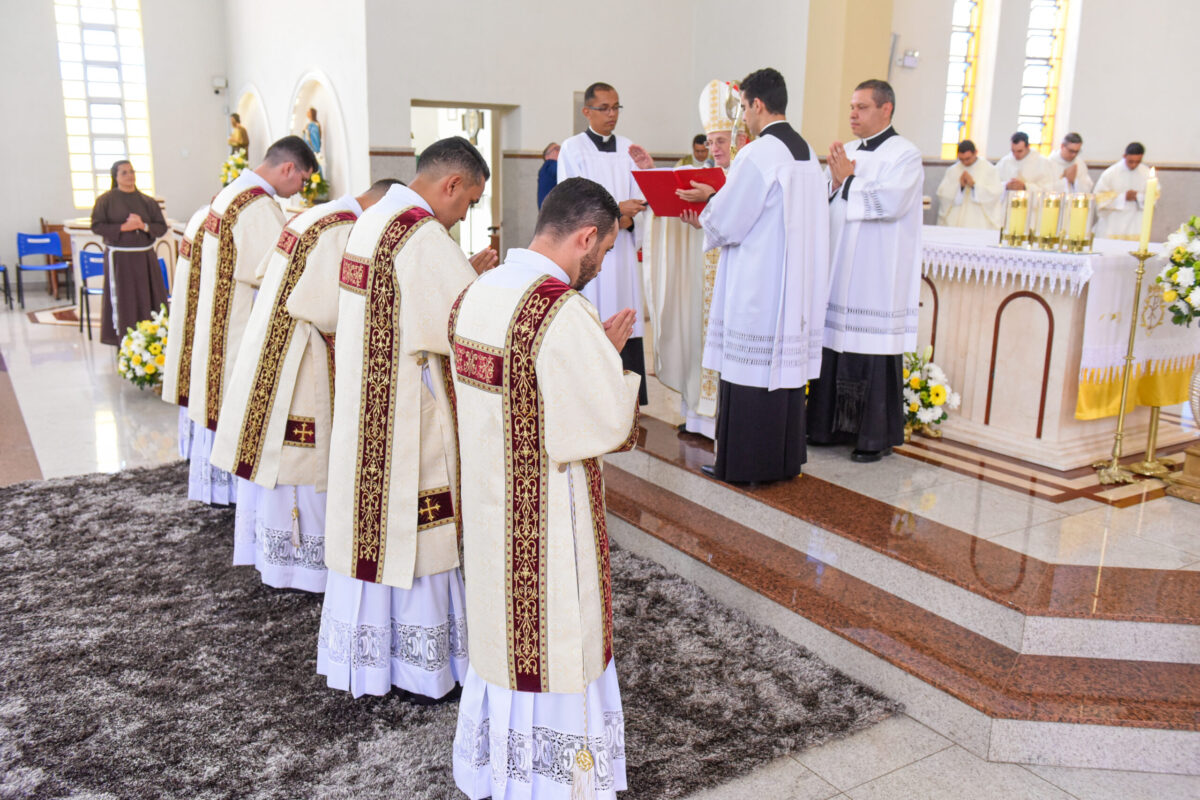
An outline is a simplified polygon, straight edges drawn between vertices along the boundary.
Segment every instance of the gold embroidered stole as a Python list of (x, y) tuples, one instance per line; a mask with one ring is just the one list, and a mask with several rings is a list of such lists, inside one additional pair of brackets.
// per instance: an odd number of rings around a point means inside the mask
[(200, 288), (201, 257), (206, 225), (201, 224), (196, 231), (194, 240), (189, 240), (185, 237), (181, 243), (179, 252), (181, 257), (189, 259), (188, 279), (183, 318), (179, 320), (171, 319), (170, 341), (179, 343), (180, 353), (177, 376), (177, 404), (184, 407), (188, 406), (193, 345)]
[[(720, 248), (714, 248), (705, 252), (704, 257), (700, 351), (702, 360), (706, 341), (711, 307), (720, 252)], [(719, 374), (716, 370), (701, 367), (699, 406), (694, 410), (701, 415), (711, 417), (716, 415)]]
[(270, 197), (265, 190), (257, 186), (246, 190), (233, 198), (223, 215), (218, 216), (210, 210), (203, 227), (211, 234), (219, 236), (219, 240), (213, 301), (206, 381), (206, 427), (215, 432), (222, 398), (227, 338), (232, 301), (234, 277), (237, 254), (233, 234), (234, 227), (242, 211), (251, 203), (261, 197)]
[[(399, 359), (399, 317), (400, 301), (394, 263), (397, 255), (413, 234), (434, 216), (419, 207), (410, 207), (394, 215), (381, 234), (369, 264), (349, 257), (343, 258), (340, 277), (341, 287), (366, 296), (363, 338), (362, 385), (360, 403), (354, 498), (353, 543), (351, 557), (351, 576), (371, 583), (382, 580), (387, 525), (397, 374)], [(429, 503), (430, 514), (444, 520), (445, 508), (433, 509)]]
[[(285, 227), (274, 249), (287, 259), (287, 265), (273, 302), (271, 316), (260, 352), (243, 420), (234, 462), (236, 476), (253, 481), (261, 462), (267, 427), (278, 393), (280, 374), (291, 344), (297, 321), (287, 312), (287, 300), (307, 265), (309, 255), (323, 233), (339, 226), (351, 224), (358, 218), (352, 212), (343, 210), (326, 215), (315, 221), (300, 235)], [(315, 446), (315, 420), (290, 416), (285, 432), (285, 441), (303, 446)]]

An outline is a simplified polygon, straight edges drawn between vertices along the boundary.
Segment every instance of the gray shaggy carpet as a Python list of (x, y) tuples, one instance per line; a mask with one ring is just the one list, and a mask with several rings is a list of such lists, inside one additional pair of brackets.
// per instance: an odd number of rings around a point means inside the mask
[[(0, 489), (0, 798), (458, 798), (450, 768), (457, 704), (421, 708), (393, 696), (356, 699), (328, 688), (314, 670), (320, 597), (264, 587), (254, 569), (230, 567), (233, 512), (188, 502), (184, 463), (164, 467), (21, 484)], [(612, 554), (617, 662), (626, 717), (629, 798), (675, 798), (728, 780), (781, 755), (862, 729), (898, 711), (897, 705), (821, 663), (807, 651), (731, 610), (653, 563), (621, 550)]]

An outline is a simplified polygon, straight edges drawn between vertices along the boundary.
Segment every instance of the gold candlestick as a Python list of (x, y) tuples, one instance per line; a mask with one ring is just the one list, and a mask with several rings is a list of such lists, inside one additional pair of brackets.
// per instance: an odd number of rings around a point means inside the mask
[(1146, 248), (1131, 253), (1138, 261), (1127, 351), (1123, 368), (1121, 398), (1111, 461), (1096, 462), (1093, 466), (1098, 472), (1098, 476), (1100, 484), (1130, 483), (1134, 481), (1133, 473), (1120, 466), (1125, 419), (1127, 410), (1129, 384), (1131, 380), (1133, 356), (1140, 305), (1140, 292), (1145, 269), (1145, 263), (1152, 255)]
[(1171, 466), (1155, 457), (1160, 414), (1160, 408), (1154, 405), (1151, 409), (1150, 423), (1146, 450), (1143, 461), (1130, 466), (1129, 470), (1137, 474), (1149, 477), (1161, 477), (1168, 474), (1171, 470)]

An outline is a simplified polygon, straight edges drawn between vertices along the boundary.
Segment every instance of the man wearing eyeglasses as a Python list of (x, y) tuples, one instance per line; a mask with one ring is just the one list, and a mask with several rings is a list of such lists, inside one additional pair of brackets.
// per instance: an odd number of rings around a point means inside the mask
[(1080, 156), (1083, 141), (1079, 133), (1071, 132), (1064, 136), (1059, 151), (1049, 157), (1049, 161), (1062, 178), (1062, 184), (1058, 189), (1069, 192), (1092, 193), (1094, 184), (1090, 176), (1087, 164)]
[(599, 275), (582, 290), (584, 295), (596, 308), (602, 320), (608, 320), (624, 309), (631, 308), (637, 312), (632, 335), (620, 355), (625, 368), (642, 376), (639, 401), (644, 406), (648, 401), (645, 379), (646, 370), (642, 338), (644, 333), (642, 317), (642, 281), (637, 255), (643, 231), (636, 218), (646, 207), (645, 200), (632, 175), (632, 170), (638, 166), (630, 152), (633, 146), (641, 159), (650, 163), (639, 166), (653, 166), (648, 156), (628, 139), (614, 134), (622, 106), (616, 89), (609, 84), (597, 82), (589, 86), (585, 92), (582, 112), (589, 124), (587, 130), (562, 142), (558, 158), (557, 179), (559, 183), (571, 177), (583, 177), (599, 183), (618, 201), (621, 214), (616, 242), (604, 259)]

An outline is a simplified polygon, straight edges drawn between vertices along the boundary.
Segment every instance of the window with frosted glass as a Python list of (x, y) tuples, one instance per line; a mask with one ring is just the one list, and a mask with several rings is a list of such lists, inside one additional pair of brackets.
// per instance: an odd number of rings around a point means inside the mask
[(96, 196), (111, 188), (110, 168), (114, 161), (128, 159), (136, 171), (139, 191), (154, 195), (154, 178), (149, 134), (144, 53), (138, 0), (54, 0), (73, 199), (77, 209), (92, 208)]
[(981, 19), (981, 0), (955, 0), (952, 11), (952, 23), (942, 143), (942, 158), (956, 158), (957, 146), (961, 140), (969, 138), (974, 106), (974, 93), (978, 63), (978, 48)]
[(1044, 154), (1049, 154), (1053, 148), (1055, 135), (1055, 118), (1062, 67), (1068, 0), (1031, 0), (1029, 24), (1026, 39), (1021, 91), (1018, 111), (1017, 130), (1025, 132), (1029, 137), (1031, 147), (1038, 149)]

